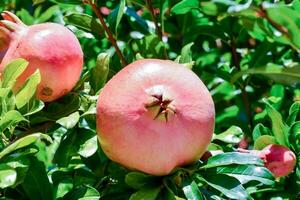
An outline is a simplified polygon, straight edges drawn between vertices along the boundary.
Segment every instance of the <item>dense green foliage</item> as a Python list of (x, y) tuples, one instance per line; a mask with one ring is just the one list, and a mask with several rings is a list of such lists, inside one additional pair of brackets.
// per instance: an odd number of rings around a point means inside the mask
[[(11, 90), (16, 79), (27, 66), (27, 62), (21, 58), (8, 65), (2, 75), (0, 86), (0, 199), (30, 199), (34, 200), (67, 199), (96, 199), (119, 200), (128, 199), (134, 200), (219, 199), (293, 199), (300, 198), (300, 41), (300, 1), (226, 0), (222, 1), (178, 0), (119, 0), (94, 1), (84, 0), (1, 0), (0, 11), (8, 10), (14, 12), (27, 25), (49, 21), (64, 24), (74, 32), (80, 41), (85, 57), (85, 66), (80, 80), (72, 92), (55, 102), (44, 103), (34, 98), (34, 90), (41, 79), (37, 70), (18, 93), (14, 95)], [(128, 170), (117, 164), (110, 161), (102, 152), (97, 141), (95, 122), (95, 109), (97, 97), (103, 85), (126, 64), (141, 58), (158, 58), (175, 60), (188, 66), (202, 79), (212, 94), (216, 108), (216, 118), (215, 133), (209, 150), (223, 150), (223, 153), (178, 169), (168, 176), (156, 177)], [(289, 147), (297, 156), (297, 165), (293, 173), (286, 177), (275, 179), (257, 156), (238, 152), (236, 148), (261, 149), (270, 143), (276, 143)], [(117, 40), (123, 59), (117, 53), (111, 42), (111, 35)], [(94, 12), (99, 11), (109, 27), (109, 34)]]

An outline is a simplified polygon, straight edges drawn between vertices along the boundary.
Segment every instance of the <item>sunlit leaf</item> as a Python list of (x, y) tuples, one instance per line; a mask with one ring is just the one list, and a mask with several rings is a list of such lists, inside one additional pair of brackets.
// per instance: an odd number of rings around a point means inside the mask
[(207, 164), (200, 168), (211, 168), (221, 166), (231, 165), (234, 164), (247, 165), (249, 164), (262, 166), (263, 164), (262, 160), (257, 156), (252, 154), (247, 153), (229, 152), (227, 153), (219, 154), (209, 158), (207, 162)]

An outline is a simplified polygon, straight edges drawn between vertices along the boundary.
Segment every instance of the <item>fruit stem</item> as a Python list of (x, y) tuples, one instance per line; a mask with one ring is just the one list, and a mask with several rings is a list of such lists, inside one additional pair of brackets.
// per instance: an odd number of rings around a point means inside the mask
[(127, 64), (127, 62), (124, 57), (121, 51), (118, 46), (115, 38), (114, 38), (112, 33), (106, 24), (101, 13), (99, 9), (95, 3), (91, 1), (88, 1), (88, 3), (92, 8), (94, 12), (100, 21), (104, 29), (107, 34), (108, 40), (111, 42), (115, 49), (117, 54), (121, 61), (123, 67), (125, 67)]

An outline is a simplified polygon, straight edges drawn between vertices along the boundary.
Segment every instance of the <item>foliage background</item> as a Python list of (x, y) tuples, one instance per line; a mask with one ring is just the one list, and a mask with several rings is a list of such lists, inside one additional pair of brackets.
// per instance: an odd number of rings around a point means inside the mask
[[(299, 115), (300, 105), (300, 68), (299, 64), (300, 34), (300, 2), (296, 0), (292, 1), (230, 0), (219, 1), (177, 0), (136, 0), (112, 0), (93, 2), (77, 0), (1, 0), (0, 11), (8, 10), (14, 12), (28, 25), (47, 22), (53, 22), (63, 24), (72, 30), (79, 39), (84, 52), (85, 64), (81, 79), (71, 93), (53, 103), (45, 104), (33, 98), (34, 94), (23, 87), (23, 96), (11, 93), (13, 79), (6, 78), (12, 73), (16, 74), (26, 66), (26, 60), (15, 61), (4, 74), (0, 89), (1, 103), (0, 129), (2, 135), (0, 143), (0, 199), (150, 199), (299, 199), (300, 175), (299, 151), (300, 129)], [(165, 177), (154, 177), (138, 172), (130, 172), (119, 165), (108, 160), (99, 147), (95, 129), (95, 106), (98, 94), (105, 83), (126, 64), (143, 57), (176, 60), (189, 66), (200, 77), (210, 90), (216, 106), (216, 119), (215, 134), (209, 150), (222, 150), (226, 153), (211, 157), (208, 161), (200, 161), (180, 169)], [(298, 158), (297, 167), (293, 173), (287, 177), (275, 180), (257, 157), (236, 152), (238, 147), (260, 149), (271, 143), (277, 143), (287, 146), (295, 152)], [(110, 30), (111, 34), (107, 34), (95, 13), (95, 7), (99, 9)], [(124, 58), (122, 62), (108, 38), (111, 35), (115, 38)], [(39, 80), (38, 72), (31, 77), (30, 85), (35, 87)]]

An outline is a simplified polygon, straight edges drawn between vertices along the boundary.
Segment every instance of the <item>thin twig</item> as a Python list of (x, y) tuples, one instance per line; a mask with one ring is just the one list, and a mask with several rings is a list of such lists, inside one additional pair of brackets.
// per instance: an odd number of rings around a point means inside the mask
[(111, 42), (115, 49), (117, 54), (120, 59), (123, 66), (124, 68), (127, 64), (127, 62), (124, 57), (122, 53), (117, 44), (116, 40), (113, 35), (112, 33), (106, 24), (99, 9), (96, 4), (90, 1), (88, 3), (92, 8), (94, 12), (100, 21), (104, 29), (107, 34), (108, 40)]
[(157, 34), (162, 41), (162, 32), (158, 24), (157, 19), (155, 12), (155, 11), (152, 4), (152, 0), (148, 0), (146, 1), (147, 7), (149, 10), (151, 14), (151, 16), (155, 26)]
[[(242, 99), (246, 113), (247, 117), (248, 124), (252, 127), (252, 121), (251, 106), (249, 101), (248, 94), (244, 86), (240, 86), (240, 87), (242, 94)], [(236, 45), (235, 40), (233, 37), (231, 43), (231, 48), (233, 59), (234, 64), (237, 68), (240, 72), (241, 70), (240, 63), (240, 59), (236, 50)]]
[[(148, 9), (150, 12), (152, 20), (153, 21), (155, 26), (156, 32), (160, 40), (163, 42), (163, 37), (162, 30), (158, 24), (156, 12), (155, 14), (155, 10), (152, 4), (152, 0), (146, 0), (146, 4)], [(169, 58), (166, 48), (164, 46), (164, 56), (166, 59), (170, 59)]]
[(257, 13), (258, 13), (259, 16), (264, 18), (274, 27), (283, 34), (287, 36), (288, 38), (289, 36), (289, 34), (288, 29), (287, 29), (283, 26), (278, 24), (272, 19), (270, 18), (263, 7), (261, 6)]

